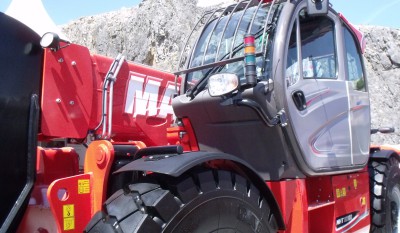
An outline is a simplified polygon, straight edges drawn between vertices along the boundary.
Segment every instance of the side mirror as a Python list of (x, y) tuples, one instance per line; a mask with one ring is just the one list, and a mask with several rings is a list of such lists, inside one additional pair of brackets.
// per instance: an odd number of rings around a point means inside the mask
[(211, 97), (222, 96), (231, 93), (236, 90), (238, 90), (240, 82), (238, 77), (236, 74), (230, 73), (219, 73), (213, 75), (209, 77), (208, 82), (208, 91)]
[(307, 11), (308, 15), (312, 16), (327, 15), (328, 12), (329, 0), (307, 0)]

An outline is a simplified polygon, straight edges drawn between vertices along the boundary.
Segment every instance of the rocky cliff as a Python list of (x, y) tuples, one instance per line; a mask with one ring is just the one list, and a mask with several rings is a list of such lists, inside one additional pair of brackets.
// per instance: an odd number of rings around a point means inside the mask
[(371, 102), (372, 127), (394, 126), (396, 130), (395, 134), (382, 135), (378, 134), (372, 136), (372, 142), (377, 143), (381, 143), (400, 144), (400, 30), (375, 26), (359, 26), (366, 38), (367, 48), (364, 57), (365, 65), (367, 69), (368, 85), (370, 92)]
[[(64, 33), (74, 42), (86, 46), (94, 53), (114, 57), (120, 52), (127, 56), (128, 60), (146, 64), (169, 71), (175, 71), (181, 49), (186, 37), (206, 9), (204, 8), (196, 7), (196, 1), (180, 0), (144, 0), (139, 6), (99, 15), (82, 18), (62, 27)], [(366, 36), (367, 48), (364, 58), (368, 76), (368, 84), (371, 96), (372, 127), (393, 126), (397, 129), (395, 134), (385, 135), (376, 134), (372, 136), (372, 143), (383, 143), (400, 144), (400, 30), (375, 26), (359, 26)]]

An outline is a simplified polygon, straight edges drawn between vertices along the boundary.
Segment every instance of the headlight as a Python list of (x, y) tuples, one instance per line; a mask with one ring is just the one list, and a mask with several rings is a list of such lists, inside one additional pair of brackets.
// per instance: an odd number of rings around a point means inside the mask
[(239, 79), (237, 75), (236, 74), (228, 73), (219, 73), (211, 76), (208, 80), (208, 89), (210, 96), (221, 96), (232, 92), (238, 89), (239, 83)]
[(56, 50), (58, 50), (60, 46), (60, 40), (59, 36), (55, 33), (51, 32), (48, 32), (44, 34), (41, 39), (40, 44), (43, 48), (50, 48)]

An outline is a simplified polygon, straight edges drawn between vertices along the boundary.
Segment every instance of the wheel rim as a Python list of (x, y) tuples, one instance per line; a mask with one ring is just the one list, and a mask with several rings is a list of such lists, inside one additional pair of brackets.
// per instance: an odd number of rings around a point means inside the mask
[(400, 190), (398, 185), (397, 185), (392, 189), (390, 207), (391, 221), (392, 231), (393, 233), (397, 233), (398, 231), (398, 224), (400, 221), (399, 211), (400, 203)]
[[(192, 207), (190, 212), (180, 217), (178, 222), (173, 224), (174, 228), (173, 232), (185, 232), (182, 229), (199, 232), (208, 232), (212, 233), (223, 232), (235, 232), (239, 233), (246, 232), (265, 232), (266, 227), (259, 218), (261, 216), (256, 216), (255, 211), (251, 206), (249, 206), (239, 198), (222, 195), (222, 196), (215, 198), (205, 198), (206, 201), (194, 207)], [(230, 226), (221, 223), (221, 216), (230, 216), (232, 221)], [(244, 209), (246, 213), (241, 213), (246, 216), (242, 218), (238, 218), (239, 214), (234, 211), (239, 208)], [(198, 213), (201, 212), (206, 213), (209, 209), (214, 209), (215, 211), (203, 216), (202, 218), (198, 218)], [(213, 222), (217, 224), (209, 225), (206, 221), (201, 224), (199, 220), (206, 220), (208, 219), (216, 219), (213, 221), (208, 221), (208, 223)], [(193, 225), (194, 219), (198, 219), (198, 227), (191, 228), (194, 224)], [(220, 214), (213, 217), (212, 216), (217, 213)], [(210, 208), (209, 206), (213, 206), (215, 208)], [(252, 223), (248, 221), (253, 220)], [(242, 228), (245, 227), (245, 230)]]

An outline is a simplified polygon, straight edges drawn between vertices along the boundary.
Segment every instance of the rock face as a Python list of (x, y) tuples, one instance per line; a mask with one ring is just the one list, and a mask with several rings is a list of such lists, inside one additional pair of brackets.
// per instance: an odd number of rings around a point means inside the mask
[(372, 26), (363, 26), (359, 28), (364, 34), (367, 41), (367, 48), (364, 56), (365, 65), (367, 70), (368, 84), (371, 101), (371, 107), (372, 127), (394, 126), (397, 131), (393, 134), (384, 135), (380, 134), (372, 135), (372, 142), (380, 144), (388, 143), (389, 144), (400, 144), (400, 30), (382, 27)]
[[(106, 56), (115, 57), (119, 52), (124, 54), (129, 60), (150, 65), (163, 70), (175, 71), (181, 51), (187, 37), (198, 20), (207, 9), (196, 7), (196, 0), (144, 0), (139, 6), (99, 15), (82, 18), (62, 27), (63, 32), (74, 42), (88, 47), (92, 53), (101, 54)], [(365, 34), (367, 43), (366, 53), (364, 54), (368, 80), (368, 84), (371, 97), (371, 105), (372, 127), (395, 126), (396, 133), (387, 135), (377, 134), (371, 136), (372, 143), (381, 144), (387, 143), (392, 144), (400, 144), (400, 30), (374, 26), (359, 26), (360, 30)]]
[(63, 31), (72, 41), (85, 46), (93, 53), (114, 57), (119, 53), (124, 54), (128, 60), (153, 66), (166, 70), (174, 70), (180, 55), (180, 45), (184, 44), (186, 36), (194, 26), (202, 14), (204, 9), (196, 7), (196, 1), (174, 0), (144, 0), (138, 7), (128, 8), (117, 11), (99, 15), (81, 18), (67, 25), (63, 26)]

